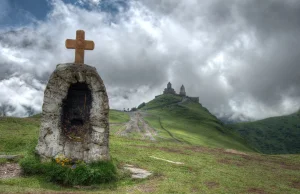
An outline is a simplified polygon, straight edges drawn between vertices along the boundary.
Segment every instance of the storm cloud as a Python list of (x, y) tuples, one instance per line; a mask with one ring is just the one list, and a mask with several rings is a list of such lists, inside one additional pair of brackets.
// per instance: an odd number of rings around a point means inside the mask
[[(43, 90), (51, 73), (58, 63), (70, 62), (74, 61), (74, 50), (67, 50), (64, 46), (65, 38), (75, 38), (75, 30), (80, 29), (86, 30), (86, 39), (93, 39), (96, 45), (95, 51), (86, 51), (86, 64), (94, 65), (105, 82), (109, 95), (111, 108), (121, 109), (134, 107), (143, 102), (147, 102), (162, 92), (169, 80), (177, 92), (183, 83), (189, 96), (200, 96), (200, 102), (213, 113), (220, 117), (229, 117), (233, 119), (256, 119), (292, 113), (298, 110), (300, 106), (300, 73), (299, 69), (300, 53), (300, 41), (299, 37), (300, 27), (300, 2), (295, 0), (282, 1), (278, 0), (250, 1), (232, 0), (228, 1), (214, 0), (201, 1), (191, 0), (177, 1), (169, 0), (161, 1), (155, 0), (127, 1), (126, 5), (120, 1), (114, 1), (115, 7), (118, 11), (113, 13), (98, 7), (106, 1), (80, 1), (76, 4), (68, 4), (58, 0), (52, 0), (51, 5), (52, 9), (49, 13), (46, 20), (38, 21), (33, 24), (19, 27), (1, 29), (0, 42), (0, 61), (1, 65), (0, 76), (1, 95), (0, 104), (7, 103), (16, 107), (10, 114), (19, 116), (26, 115), (24, 105), (32, 107), (36, 112), (41, 110)], [(84, 9), (81, 4), (88, 4), (90, 9)]]

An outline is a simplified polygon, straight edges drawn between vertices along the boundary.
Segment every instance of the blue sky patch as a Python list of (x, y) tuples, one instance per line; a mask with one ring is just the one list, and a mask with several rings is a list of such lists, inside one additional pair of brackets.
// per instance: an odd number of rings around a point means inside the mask
[[(12, 27), (25, 26), (29, 24), (33, 24), (38, 21), (46, 20), (47, 14), (52, 10), (51, 0), (1, 0), (0, 5), (0, 28), (7, 27)], [(71, 4), (75, 5), (88, 10), (92, 10), (97, 9), (100, 11), (107, 12), (113, 15), (118, 14), (120, 10), (127, 10), (129, 6), (127, 0), (102, 0), (98, 6), (85, 3), (81, 4), (76, 0), (63, 0), (64, 3)]]

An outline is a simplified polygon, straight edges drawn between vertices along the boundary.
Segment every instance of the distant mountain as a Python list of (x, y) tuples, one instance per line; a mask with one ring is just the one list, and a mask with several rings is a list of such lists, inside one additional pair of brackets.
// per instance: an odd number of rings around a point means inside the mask
[(257, 121), (232, 124), (225, 125), (234, 132), (242, 136), (248, 143), (250, 145), (259, 151), (263, 153), (270, 154), (293, 154), (300, 153), (300, 112), (299, 112), (286, 116), (282, 116), (269, 118)]

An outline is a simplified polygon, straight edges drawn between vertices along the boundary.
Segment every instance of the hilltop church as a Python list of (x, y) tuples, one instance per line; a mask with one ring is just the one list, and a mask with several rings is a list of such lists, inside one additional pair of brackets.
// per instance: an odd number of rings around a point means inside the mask
[[(163, 94), (163, 95), (165, 94), (169, 94), (181, 96), (183, 97), (183, 101), (185, 99), (190, 99), (192, 101), (199, 103), (199, 97), (190, 97), (186, 95), (185, 88), (183, 84), (180, 88), (180, 91), (178, 95), (175, 90), (172, 88), (172, 84), (169, 82), (168, 81), (167, 88), (164, 89)], [(157, 95), (155, 98), (158, 97)]]

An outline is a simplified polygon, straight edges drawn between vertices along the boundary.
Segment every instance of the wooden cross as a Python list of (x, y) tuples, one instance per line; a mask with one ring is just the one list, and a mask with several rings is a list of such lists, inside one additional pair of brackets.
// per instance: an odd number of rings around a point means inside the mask
[(75, 49), (75, 64), (79, 64), (83, 65), (84, 63), (84, 50), (93, 50), (94, 48), (94, 42), (89, 40), (85, 40), (85, 32), (82, 30), (77, 30), (76, 33), (76, 40), (71, 39), (67, 39), (65, 42), (65, 44), (66, 48), (71, 49)]

